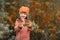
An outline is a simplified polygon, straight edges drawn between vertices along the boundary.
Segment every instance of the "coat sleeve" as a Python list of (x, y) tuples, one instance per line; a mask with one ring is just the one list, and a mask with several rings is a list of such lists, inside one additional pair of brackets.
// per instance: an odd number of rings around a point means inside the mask
[(21, 31), (19, 30), (21, 29), (17, 26), (19, 25), (18, 20), (16, 20), (14, 30), (17, 32)]
[(29, 23), (28, 30), (31, 31), (33, 30), (33, 25), (31, 21), (29, 21)]

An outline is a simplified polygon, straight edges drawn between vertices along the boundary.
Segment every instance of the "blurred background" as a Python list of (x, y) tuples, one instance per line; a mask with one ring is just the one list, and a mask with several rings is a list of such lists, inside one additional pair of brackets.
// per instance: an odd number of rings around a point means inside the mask
[[(34, 32), (31, 33), (31, 40), (60, 40), (60, 0), (0, 0), (0, 40), (13, 40), (15, 39), (15, 36), (14, 25), (16, 18), (20, 17), (19, 16), (19, 12), (18, 14), (19, 11), (18, 11), (21, 6), (24, 5), (29, 7), (30, 9), (30, 15), (29, 16), (31, 21), (33, 21), (37, 24), (39, 28), (37, 29), (39, 29), (36, 33), (34, 29)], [(35, 24), (35, 26), (36, 26), (36, 25)], [(3, 38), (4, 38), (5, 39), (3, 39)]]

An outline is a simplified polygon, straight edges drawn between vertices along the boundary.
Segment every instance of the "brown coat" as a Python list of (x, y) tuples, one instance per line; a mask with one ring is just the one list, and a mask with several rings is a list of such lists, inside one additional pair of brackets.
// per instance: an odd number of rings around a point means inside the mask
[[(16, 40), (30, 40), (30, 32), (32, 29), (31, 21), (29, 20), (25, 20), (25, 22), (24, 27), (19, 27), (19, 23), (22, 23), (18, 18), (15, 23), (15, 27), (14, 28), (16, 32)], [(26, 26), (26, 24), (27, 24), (27, 25)]]

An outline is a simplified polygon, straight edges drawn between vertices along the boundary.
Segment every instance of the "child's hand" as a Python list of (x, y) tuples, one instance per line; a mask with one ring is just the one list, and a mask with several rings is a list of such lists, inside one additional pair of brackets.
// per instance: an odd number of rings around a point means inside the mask
[(22, 27), (23, 27), (23, 24), (20, 24), (17, 26)]
[(28, 26), (29, 24), (30, 23), (26, 23), (22, 26)]
[(17, 26), (21, 29), (22, 29), (23, 25), (21, 25)]

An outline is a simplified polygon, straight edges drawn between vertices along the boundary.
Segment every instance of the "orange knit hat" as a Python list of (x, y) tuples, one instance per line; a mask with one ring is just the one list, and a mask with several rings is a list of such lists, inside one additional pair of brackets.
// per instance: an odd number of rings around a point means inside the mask
[(28, 15), (29, 15), (29, 8), (25, 6), (22, 6), (19, 10), (19, 14), (23, 12), (27, 13), (25, 14)]

